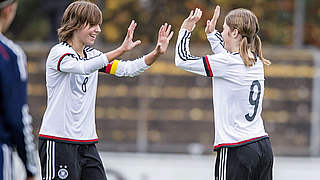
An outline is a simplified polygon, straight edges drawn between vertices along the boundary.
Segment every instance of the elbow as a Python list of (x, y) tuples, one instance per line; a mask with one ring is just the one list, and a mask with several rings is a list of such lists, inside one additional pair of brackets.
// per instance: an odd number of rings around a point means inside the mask
[(183, 66), (183, 61), (180, 59), (176, 57), (175, 60), (175, 65), (180, 68)]

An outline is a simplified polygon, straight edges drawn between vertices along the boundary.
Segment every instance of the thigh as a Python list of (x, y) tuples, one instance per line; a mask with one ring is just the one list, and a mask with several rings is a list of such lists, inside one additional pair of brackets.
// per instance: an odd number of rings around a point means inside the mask
[(249, 180), (254, 179), (253, 174), (253, 169), (258, 165), (259, 159), (259, 153), (256, 151), (254, 146), (250, 148), (247, 144), (243, 146), (235, 147), (231, 147), (227, 148), (227, 147), (222, 148), (218, 151), (216, 163), (215, 168), (215, 180)]
[(13, 180), (13, 173), (12, 156), (12, 149), (6, 144), (0, 144), (0, 180)]
[(41, 174), (43, 179), (53, 179), (57, 180), (60, 179), (73, 180), (80, 179), (81, 168), (79, 164), (79, 155), (77, 151), (79, 145), (64, 143), (56, 142), (51, 140), (47, 140), (39, 139), (39, 154), (41, 165)]
[(82, 154), (81, 152), (82, 169), (81, 176), (81, 180), (93, 180), (91, 179), (100, 180), (105, 180), (107, 179), (104, 167), (100, 157), (94, 144), (93, 144), (85, 147), (85, 151), (84, 149)]
[(257, 169), (258, 178), (256, 179), (263, 180), (272, 180), (273, 178), (273, 158), (274, 160), (271, 144), (269, 139), (263, 139), (265, 140), (261, 140), (260, 145), (261, 143), (261, 148), (263, 153), (259, 166)]

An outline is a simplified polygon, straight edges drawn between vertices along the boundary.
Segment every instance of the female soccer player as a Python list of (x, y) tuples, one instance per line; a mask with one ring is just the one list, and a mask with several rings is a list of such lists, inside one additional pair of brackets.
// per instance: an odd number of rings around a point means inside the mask
[(214, 148), (217, 152), (217, 156), (215, 168), (215, 180), (233, 180), (237, 179), (256, 180), (268, 180), (272, 179), (273, 154), (268, 135), (265, 131), (261, 115), (264, 90), (264, 64), (269, 65), (271, 62), (263, 58), (261, 48), (261, 42), (258, 35), (259, 27), (258, 21), (256, 17), (251, 11), (244, 9), (236, 9), (229, 12), (225, 18), (223, 28), (222, 37), (215, 29), (215, 25), (219, 15), (220, 10), (218, 6), (212, 19), (207, 21), (206, 31), (208, 39), (215, 54), (201, 57), (192, 56), (189, 51), (189, 40), (196, 23), (201, 17), (202, 11), (198, 8), (191, 12), (188, 18), (185, 19), (180, 30), (176, 47), (175, 62), (177, 66), (184, 70), (212, 78), (214, 87), (213, 95), (214, 99), (215, 135)]
[(139, 44), (141, 41), (132, 41), (136, 24), (133, 20), (128, 29), (127, 35), (122, 45), (117, 49), (106, 54), (85, 45), (93, 45), (98, 34), (101, 32), (100, 27), (102, 20), (102, 15), (99, 9), (95, 4), (85, 1), (76, 1), (68, 6), (64, 13), (61, 26), (58, 31), (58, 34), (60, 43), (54, 46), (49, 53), (46, 64), (46, 81), (48, 100), (39, 135), (39, 152), (42, 170), (42, 178), (47, 179), (98, 180), (105, 180), (106, 178), (102, 162), (96, 149), (95, 144), (98, 140), (96, 132), (95, 121), (95, 105), (98, 77), (98, 71), (119, 76), (136, 76), (145, 71), (156, 60), (158, 56), (166, 52), (169, 42), (173, 35), (170, 25), (164, 24), (160, 29), (158, 35), (158, 41), (155, 49), (147, 55), (132, 61), (123, 61), (115, 60), (115, 58), (130, 50)]

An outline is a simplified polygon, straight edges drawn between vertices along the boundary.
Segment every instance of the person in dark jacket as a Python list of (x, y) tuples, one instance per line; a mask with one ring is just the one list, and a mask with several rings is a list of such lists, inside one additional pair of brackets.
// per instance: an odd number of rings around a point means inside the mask
[(12, 151), (16, 149), (20, 158), (24, 164), (26, 172), (26, 180), (33, 180), (38, 170), (36, 163), (36, 155), (35, 146), (33, 142), (32, 130), (31, 123), (32, 119), (28, 112), (27, 97), (27, 81), (26, 60), (26, 56), (21, 48), (2, 34), (6, 31), (14, 18), (17, 7), (17, 0), (0, 0), (0, 180), (12, 180), (14, 175), (13, 164)]

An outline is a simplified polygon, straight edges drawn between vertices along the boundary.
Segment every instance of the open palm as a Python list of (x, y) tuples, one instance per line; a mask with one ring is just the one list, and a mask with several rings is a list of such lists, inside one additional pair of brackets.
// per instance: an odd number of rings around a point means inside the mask
[(169, 25), (166, 23), (160, 27), (158, 35), (158, 39), (156, 47), (156, 52), (160, 54), (164, 54), (166, 52), (169, 42), (171, 39), (173, 35), (173, 31), (171, 31), (171, 25)]
[(220, 7), (218, 4), (215, 9), (214, 14), (211, 20), (207, 20), (207, 24), (205, 30), (205, 31), (207, 34), (211, 33), (215, 30), (216, 24), (220, 14)]
[(197, 7), (194, 11), (192, 10), (189, 15), (184, 21), (181, 27), (181, 29), (186, 29), (191, 32), (195, 28), (195, 24), (199, 21), (202, 15), (202, 11), (198, 8)]
[(121, 47), (125, 52), (128, 51), (129, 51), (138, 45), (142, 43), (140, 42), (142, 41), (138, 40), (134, 42), (133, 41), (133, 36), (135, 28), (137, 25), (133, 19), (128, 29), (128, 31), (124, 40), (121, 46)]

